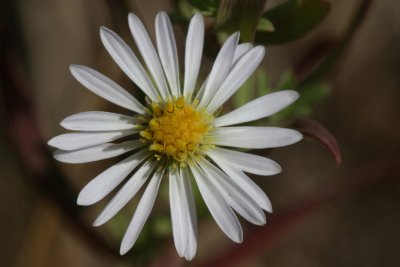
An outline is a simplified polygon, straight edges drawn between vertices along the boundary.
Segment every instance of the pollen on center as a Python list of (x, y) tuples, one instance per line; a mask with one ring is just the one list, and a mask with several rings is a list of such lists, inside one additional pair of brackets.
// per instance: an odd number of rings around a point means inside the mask
[(164, 156), (171, 157), (180, 163), (185, 163), (189, 156), (193, 155), (200, 149), (203, 138), (209, 130), (213, 118), (204, 111), (199, 111), (191, 104), (187, 103), (182, 96), (174, 100), (163, 103), (151, 103), (152, 117), (148, 123), (147, 129), (140, 132), (140, 135), (147, 141), (151, 143), (149, 147), (152, 151), (156, 152), (156, 156), (160, 158)]

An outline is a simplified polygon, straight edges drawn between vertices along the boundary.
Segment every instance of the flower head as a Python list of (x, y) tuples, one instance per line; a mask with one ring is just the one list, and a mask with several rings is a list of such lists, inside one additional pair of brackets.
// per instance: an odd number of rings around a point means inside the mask
[[(130, 111), (130, 116), (100, 111), (83, 112), (68, 117), (60, 123), (64, 128), (76, 132), (59, 135), (49, 140), (48, 144), (59, 149), (53, 154), (57, 160), (68, 163), (81, 163), (95, 161), (130, 153), (127, 158), (105, 170), (85, 186), (80, 193), (77, 201), (79, 205), (91, 205), (101, 200), (126, 179), (127, 180), (94, 222), (95, 226), (101, 225), (110, 219), (128, 203), (145, 183), (150, 179), (122, 241), (120, 251), (123, 255), (133, 246), (152, 208), (162, 178), (168, 178), (170, 204), (174, 241), (179, 255), (189, 260), (195, 256), (197, 245), (197, 221), (191, 181), (195, 180), (208, 209), (223, 232), (235, 242), (242, 242), (242, 230), (234, 211), (253, 224), (262, 225), (266, 222), (264, 211), (272, 212), (271, 203), (265, 194), (244, 172), (260, 175), (273, 175), (282, 171), (278, 164), (267, 158), (235, 150), (234, 148), (258, 149), (285, 146), (299, 141), (302, 137), (299, 132), (289, 129), (269, 127), (232, 126), (266, 117), (282, 109), (296, 100), (299, 95), (293, 91), (281, 91), (258, 98), (229, 113), (219, 116), (217, 111), (253, 73), (264, 57), (264, 48), (260, 46), (253, 47), (250, 43), (238, 44), (239, 33), (232, 34), (223, 45), (208, 76), (198, 90), (197, 80), (202, 56), (204, 32), (203, 16), (197, 14), (191, 20), (186, 41), (183, 87), (180, 82), (177, 50), (170, 21), (165, 12), (160, 12), (156, 18), (157, 52), (141, 21), (133, 14), (129, 14), (129, 26), (145, 65), (143, 65), (123, 40), (109, 29), (102, 27), (100, 31), (101, 40), (111, 56), (122, 70), (147, 95), (147, 102), (143, 104), (109, 78), (88, 67), (72, 65), (70, 69), (73, 75), (80, 83), (99, 96)], [(113, 143), (124, 136), (126, 141)]]

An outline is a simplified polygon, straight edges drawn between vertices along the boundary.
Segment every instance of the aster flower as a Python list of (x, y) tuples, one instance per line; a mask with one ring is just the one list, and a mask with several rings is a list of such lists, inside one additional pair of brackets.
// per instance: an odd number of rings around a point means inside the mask
[[(82, 205), (91, 205), (101, 200), (125, 180), (127, 180), (94, 222), (95, 227), (104, 224), (125, 206), (149, 179), (148, 183), (122, 241), (120, 253), (124, 254), (133, 246), (152, 208), (162, 179), (169, 179), (169, 196), (174, 242), (179, 255), (191, 261), (197, 250), (197, 222), (195, 204), (191, 184), (194, 179), (209, 210), (219, 227), (229, 238), (238, 243), (242, 241), (242, 229), (235, 212), (253, 224), (262, 225), (266, 223), (265, 211), (272, 212), (271, 204), (267, 196), (244, 172), (260, 175), (271, 175), (279, 173), (281, 169), (277, 163), (267, 158), (235, 150), (234, 148), (257, 149), (279, 147), (293, 144), (303, 137), (295, 130), (273, 127), (232, 126), (266, 117), (282, 109), (297, 99), (299, 95), (293, 91), (280, 91), (256, 99), (222, 116), (218, 116), (218, 110), (252, 74), (264, 57), (264, 48), (247, 43), (239, 44), (239, 33), (232, 34), (222, 46), (209, 75), (200, 87), (197, 81), (203, 50), (204, 24), (202, 16), (197, 14), (191, 20), (186, 41), (183, 87), (181, 83), (176, 45), (170, 21), (165, 12), (160, 12), (156, 18), (156, 30), (157, 52), (141, 20), (133, 14), (129, 14), (129, 26), (144, 63), (142, 64), (123, 40), (109, 29), (102, 27), (100, 31), (101, 40), (111, 56), (121, 69), (145, 93), (147, 102), (143, 104), (109, 78), (90, 68), (73, 64), (70, 69), (74, 77), (89, 90), (109, 101), (130, 111), (130, 116), (100, 111), (83, 112), (65, 118), (61, 123), (62, 128), (76, 132), (63, 134), (52, 138), (48, 144), (59, 149), (53, 154), (57, 160), (67, 163), (82, 163), (96, 161), (130, 153), (126, 158), (102, 172), (84, 187), (78, 197), (77, 204)], [(123, 137), (126, 141), (113, 143)]]

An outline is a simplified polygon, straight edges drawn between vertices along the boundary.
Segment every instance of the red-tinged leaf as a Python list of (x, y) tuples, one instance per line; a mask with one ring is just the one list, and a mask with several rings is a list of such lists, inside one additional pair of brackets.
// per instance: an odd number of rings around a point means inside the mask
[(294, 122), (293, 127), (299, 131), (307, 138), (318, 141), (326, 147), (331, 154), (338, 165), (340, 165), (341, 161), (341, 152), (335, 137), (322, 125), (315, 120), (307, 119), (300, 119)]

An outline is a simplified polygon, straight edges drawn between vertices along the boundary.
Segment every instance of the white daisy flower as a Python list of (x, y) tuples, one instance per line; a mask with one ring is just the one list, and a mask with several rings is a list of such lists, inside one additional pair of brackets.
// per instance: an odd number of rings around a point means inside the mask
[[(153, 206), (161, 180), (166, 177), (169, 182), (169, 196), (174, 242), (179, 255), (191, 261), (197, 250), (197, 220), (191, 182), (194, 178), (207, 207), (221, 229), (229, 238), (238, 243), (242, 242), (242, 229), (235, 212), (253, 224), (262, 225), (266, 223), (265, 211), (272, 212), (271, 204), (267, 196), (244, 172), (260, 175), (274, 175), (282, 170), (277, 163), (267, 158), (234, 150), (234, 148), (261, 149), (290, 145), (300, 140), (303, 136), (295, 130), (272, 127), (232, 126), (237, 124), (261, 119), (279, 111), (296, 100), (299, 94), (294, 91), (281, 91), (258, 98), (229, 113), (219, 116), (217, 110), (231, 97), (256, 69), (264, 57), (264, 46), (253, 47), (250, 43), (238, 44), (239, 33), (232, 34), (223, 45), (213, 65), (211, 72), (199, 90), (195, 90), (202, 56), (204, 32), (203, 16), (197, 14), (191, 20), (186, 41), (184, 81), (181, 87), (177, 50), (170, 20), (165, 12), (160, 12), (156, 18), (156, 50), (143, 24), (137, 16), (129, 13), (129, 26), (144, 63), (142, 64), (123, 40), (111, 30), (102, 27), (100, 31), (101, 40), (111, 56), (122, 70), (147, 96), (147, 103), (143, 104), (109, 78), (90, 68), (73, 64), (70, 69), (74, 77), (83, 85), (96, 94), (113, 103), (131, 111), (130, 116), (100, 111), (83, 112), (65, 118), (61, 123), (62, 127), (76, 132), (59, 135), (51, 139), (48, 144), (59, 149), (53, 154), (57, 160), (67, 163), (82, 163), (96, 161), (130, 153), (127, 158), (105, 170), (85, 186), (80, 193), (76, 202), (80, 205), (91, 205), (101, 200), (126, 179), (127, 180), (94, 222), (95, 227), (104, 224), (125, 206), (150, 179), (122, 241), (119, 253), (123, 254), (132, 248)], [(123, 136), (127, 141), (112, 143)]]

